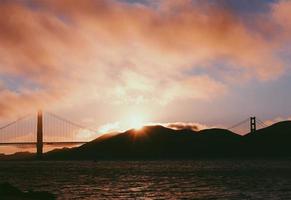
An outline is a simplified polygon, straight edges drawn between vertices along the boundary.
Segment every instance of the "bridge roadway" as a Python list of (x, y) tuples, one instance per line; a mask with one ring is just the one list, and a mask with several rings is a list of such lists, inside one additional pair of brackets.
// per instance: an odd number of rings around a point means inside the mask
[[(86, 141), (73, 141), (69, 142), (43, 142), (43, 145), (75, 145), (88, 143), (88, 141), (84, 142)], [(35, 145), (38, 143), (36, 142), (6, 142), (4, 143), (0, 143), (0, 146), (15, 145), (15, 146), (28, 145)]]

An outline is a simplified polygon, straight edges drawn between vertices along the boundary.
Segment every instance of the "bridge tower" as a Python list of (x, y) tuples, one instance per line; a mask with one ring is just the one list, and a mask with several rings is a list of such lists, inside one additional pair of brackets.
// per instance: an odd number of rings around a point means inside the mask
[(39, 110), (37, 114), (37, 142), (36, 146), (37, 150), (37, 158), (40, 159), (42, 158), (43, 150), (43, 114), (41, 110)]
[(255, 133), (256, 131), (256, 117), (250, 117), (250, 131), (251, 133)]

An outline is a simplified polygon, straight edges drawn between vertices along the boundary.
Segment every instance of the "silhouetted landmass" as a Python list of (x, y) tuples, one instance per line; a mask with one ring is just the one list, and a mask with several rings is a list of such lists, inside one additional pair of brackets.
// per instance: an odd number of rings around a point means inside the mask
[(291, 121), (284, 121), (275, 124), (266, 128), (258, 130), (254, 133), (250, 133), (245, 136), (244, 137), (246, 145), (245, 144), (246, 151), (248, 155), (259, 156), (291, 156)]
[[(73, 160), (100, 160), (104, 159), (108, 160), (113, 159), (179, 159), (212, 158), (233, 157), (231, 158), (252, 157), (291, 157), (291, 121), (283, 121), (263, 129), (258, 130), (254, 133), (250, 133), (244, 136), (241, 136), (228, 130), (222, 129), (208, 129), (199, 131), (187, 130), (175, 130), (159, 126), (147, 126), (139, 130), (132, 129), (122, 133), (112, 133), (104, 135), (88, 143), (76, 148), (70, 148), (56, 149), (45, 154), (43, 158), (48, 159)], [(0, 154), (0, 160), (25, 160), (35, 158), (35, 154), (27, 152), (10, 155)]]
[(1, 183), (0, 186), (0, 199), (7, 200), (54, 200), (57, 198), (52, 194), (47, 192), (41, 191), (28, 191), (24, 192), (17, 188), (13, 186), (8, 183)]
[(35, 158), (35, 154), (34, 153), (26, 152), (18, 152), (10, 155), (0, 154), (0, 160), (24, 160), (33, 159)]
[(222, 129), (209, 129), (200, 131), (184, 130), (175, 130), (159, 126), (147, 126), (140, 130), (130, 130), (123, 133), (100, 137), (93, 141), (79, 147), (70, 149), (55, 150), (45, 154), (44, 159), (91, 159), (95, 160), (104, 159), (188, 159), (210, 157), (250, 157), (291, 156), (291, 121), (285, 121), (243, 136), (238, 135), (228, 130)]

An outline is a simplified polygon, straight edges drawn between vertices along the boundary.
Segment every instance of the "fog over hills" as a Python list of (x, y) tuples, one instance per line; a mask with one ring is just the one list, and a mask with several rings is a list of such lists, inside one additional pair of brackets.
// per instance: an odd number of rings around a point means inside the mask
[[(269, 157), (291, 157), (291, 121), (283, 121), (258, 130), (254, 133), (249, 133), (244, 136), (235, 133), (225, 129), (214, 128), (198, 131), (194, 131), (189, 129), (177, 130), (172, 129), (161, 126), (146, 126), (141, 129), (133, 129), (120, 133), (112, 133), (106, 134), (90, 142), (78, 147), (72, 148), (55, 149), (43, 155), (43, 159), (74, 160), (85, 160), (138, 159), (185, 159), (208, 158), (222, 158)], [(26, 152), (9, 155), (0, 154), (0, 160), (6, 159), (13, 160), (34, 159), (35, 157), (33, 153)]]
[(79, 147), (70, 149), (56, 150), (49, 152), (44, 155), (44, 159), (92, 159), (96, 160), (101, 159), (187, 159), (209, 157), (245, 157), (256, 156), (263, 157), (274, 156), (278, 157), (283, 156), (291, 156), (291, 121), (283, 121), (275, 124), (266, 128), (258, 130), (254, 133), (250, 133), (244, 136), (241, 136), (228, 130), (222, 129), (208, 129), (199, 131), (187, 130), (175, 130), (159, 126), (147, 126), (138, 130), (133, 129), (122, 133), (103, 136)]

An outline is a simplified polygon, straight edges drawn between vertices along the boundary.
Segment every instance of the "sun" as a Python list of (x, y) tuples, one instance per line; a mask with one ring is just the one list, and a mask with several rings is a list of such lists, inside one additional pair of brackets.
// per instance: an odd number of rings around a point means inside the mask
[(138, 114), (131, 116), (128, 120), (129, 129), (130, 128), (132, 128), (137, 130), (142, 129), (145, 124), (145, 121), (142, 115), (139, 115)]

